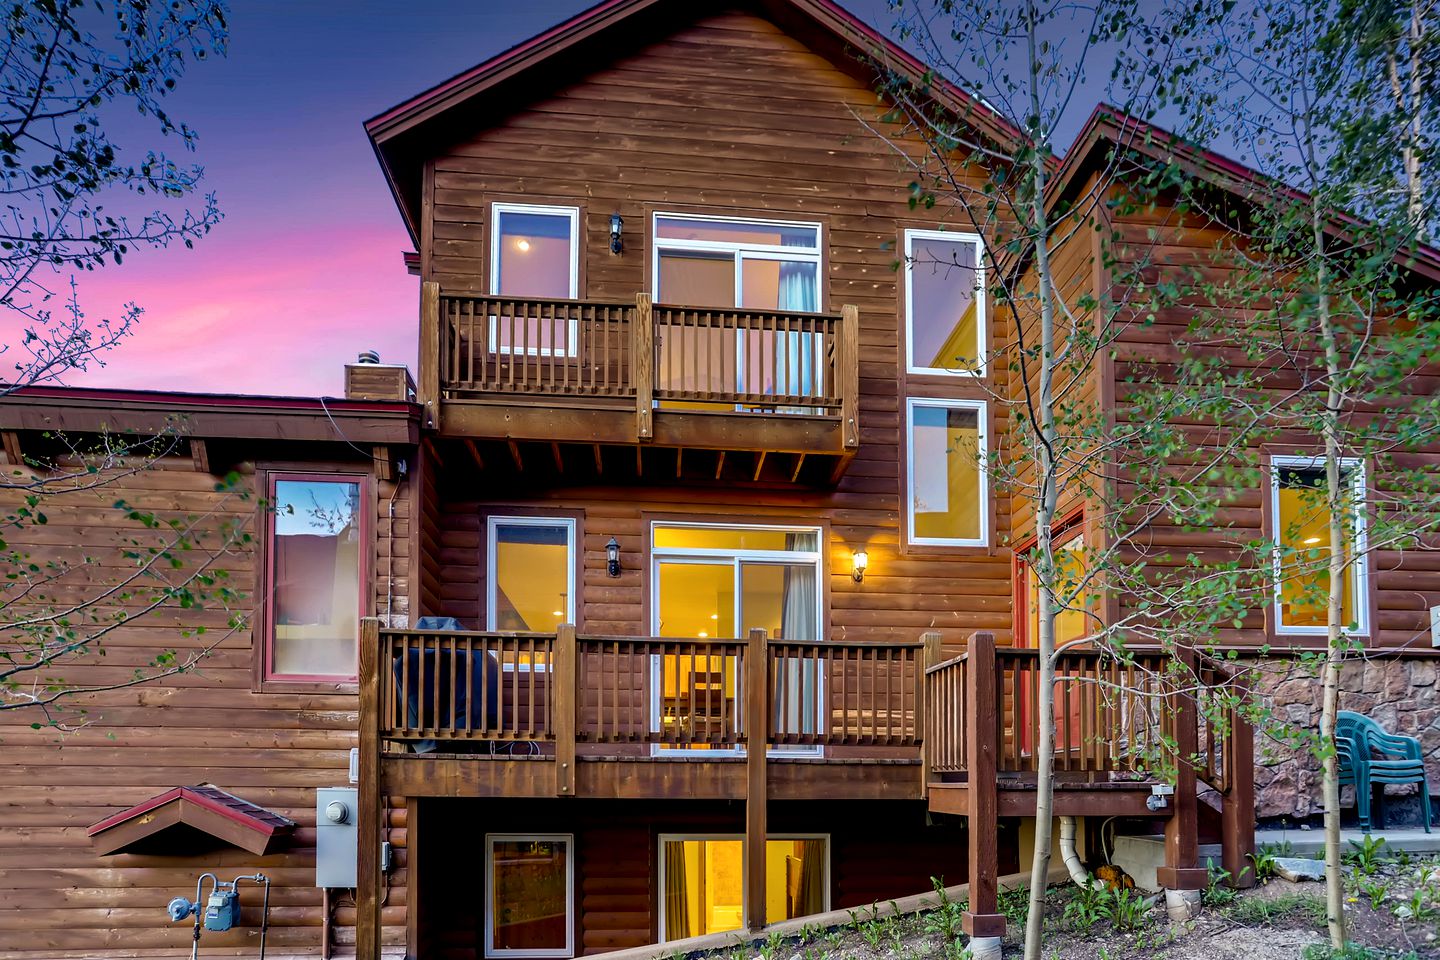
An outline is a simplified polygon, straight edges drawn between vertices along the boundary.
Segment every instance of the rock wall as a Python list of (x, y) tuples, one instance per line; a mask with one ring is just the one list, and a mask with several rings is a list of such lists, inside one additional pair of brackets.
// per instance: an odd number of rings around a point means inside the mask
[[(1272, 730), (1256, 730), (1256, 814), (1259, 819), (1283, 817), (1306, 818), (1322, 813), (1319, 765), (1310, 750), (1296, 742), (1297, 736), (1318, 731), (1322, 693), (1317, 664), (1288, 661), (1264, 664), (1254, 687), (1273, 715)], [(1422, 744), (1431, 794), (1440, 793), (1440, 689), (1436, 689), (1440, 660), (1387, 657), (1366, 661), (1349, 661), (1341, 671), (1340, 709), (1367, 714), (1391, 732), (1418, 737)], [(1347, 814), (1353, 814), (1353, 791), (1348, 787), (1343, 790), (1342, 805)], [(1414, 786), (1388, 786), (1386, 795), (1414, 793)]]

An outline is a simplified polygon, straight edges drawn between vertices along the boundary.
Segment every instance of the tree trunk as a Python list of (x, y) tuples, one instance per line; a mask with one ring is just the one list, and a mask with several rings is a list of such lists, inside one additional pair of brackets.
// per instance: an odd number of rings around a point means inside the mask
[(1340, 827), (1340, 798), (1337, 755), (1334, 738), (1340, 677), (1345, 651), (1343, 595), (1347, 572), (1346, 523), (1353, 506), (1344, 485), (1340, 431), (1340, 412), (1345, 399), (1337, 340), (1328, 288), (1323, 222), (1318, 207), (1313, 209), (1312, 227), (1317, 261), (1317, 320), (1324, 350), (1327, 379), (1326, 409), (1323, 419), (1324, 453), (1330, 548), (1328, 560), (1327, 647), (1322, 689), (1322, 709), (1319, 732), (1322, 763), (1322, 796), (1324, 812), (1327, 923), (1332, 947), (1343, 950), (1346, 939)]

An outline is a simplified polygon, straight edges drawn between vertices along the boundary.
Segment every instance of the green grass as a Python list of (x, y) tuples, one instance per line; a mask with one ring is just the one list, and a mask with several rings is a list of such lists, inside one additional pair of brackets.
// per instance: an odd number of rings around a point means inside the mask
[(1326, 911), (1324, 901), (1318, 896), (1302, 893), (1290, 893), (1274, 898), (1250, 897), (1241, 899), (1226, 911), (1230, 918), (1242, 924), (1266, 925), (1289, 921), (1302, 921), (1322, 927), (1326, 924)]

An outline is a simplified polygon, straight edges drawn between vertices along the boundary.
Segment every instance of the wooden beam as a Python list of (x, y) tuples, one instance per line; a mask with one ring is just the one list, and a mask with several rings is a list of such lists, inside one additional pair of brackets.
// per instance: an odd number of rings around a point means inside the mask
[(441, 425), (440, 380), (440, 367), (442, 360), (440, 353), (440, 292), (438, 283), (427, 280), (421, 283), (420, 316), (420, 342), (418, 356), (418, 399), (424, 409), (423, 418), (424, 424), (438, 430)]
[(650, 440), (653, 436), (654, 343), (654, 336), (652, 302), (648, 294), (638, 293), (636, 300), (636, 311), (631, 325), (632, 333), (631, 371), (636, 393), (636, 435), (639, 440)]
[(1180, 643), (1172, 655), (1182, 668), (1169, 682), (1177, 685), (1168, 698), (1167, 711), (1173, 724), (1175, 776), (1175, 791), (1171, 799), (1171, 815), (1165, 828), (1165, 864), (1157, 869), (1157, 882), (1163, 887), (1174, 890), (1196, 890), (1204, 887), (1208, 878), (1207, 871), (1198, 867), (1198, 823), (1196, 770), (1193, 761), (1198, 749), (1198, 712), (1192, 689), (1197, 679), (1196, 654), (1192, 647)]
[(795, 464), (790, 477), (792, 483), (797, 481), (806, 459), (806, 454), (801, 453), (796, 456)]
[(372, 456), (376, 478), (381, 481), (388, 482), (394, 481), (396, 477), (395, 465), (391, 457), (390, 448), (386, 445), (374, 445), (372, 449)]
[(858, 307), (846, 303), (842, 308), (840, 335), (841, 346), (839, 379), (841, 403), (841, 427), (843, 448), (848, 451), (858, 448), (860, 440), (859, 427), (859, 356), (860, 348)]
[(726, 452), (722, 450), (718, 455), (715, 473), (715, 479), (720, 479), (723, 469), (726, 457)]
[(518, 444), (514, 439), (507, 440), (507, 445), (516, 468), (518, 472), (523, 472), (524, 468), (523, 459)]
[(423, 889), (423, 882), (426, 878), (422, 864), (423, 858), (420, 849), (423, 839), (425, 826), (420, 808), (422, 804), (420, 798), (411, 797), (406, 799), (406, 956), (417, 957), (426, 955), (425, 945), (421, 941), (427, 919), (426, 901), (428, 892)]
[(757, 453), (752, 480), (758, 482), (767, 456), (767, 451), (762, 450)]
[[(1247, 889), (1256, 883), (1253, 861), (1255, 851), (1254, 730), (1238, 708), (1232, 712), (1224, 759), (1229, 768), (1226, 783), (1227, 789), (1222, 798), (1222, 866), (1229, 874), (1229, 884)], [(1242, 685), (1240, 689), (1242, 707), (1249, 704), (1248, 690)]]
[(464, 441), (464, 445), (468, 451), (475, 465), (477, 470), (483, 472), (485, 469), (485, 463), (482, 455), (477, 445), (474, 440), (467, 438)]
[(564, 474), (564, 462), (559, 443), (552, 440), (550, 447), (557, 473)]
[(199, 473), (209, 474), (212, 472), (205, 439), (192, 437), (188, 440), (195, 471)]
[(15, 466), (23, 466), (24, 462), (19, 433), (12, 430), (0, 431), (0, 441), (3, 441), (3, 451), (7, 464)]
[(675, 475), (677, 479), (681, 478), (683, 473), (683, 447), (676, 447)]
[(644, 448), (640, 446), (635, 447), (636, 473), (637, 477), (643, 476), (643, 454)]
[(746, 928), (753, 933), (766, 926), (766, 890), (767, 790), (766, 777), (769, 693), (768, 672), (768, 639), (765, 629), (751, 629), (744, 657), (744, 685), (746, 752), (746, 827), (744, 847), (745, 878), (743, 911)]
[(444, 459), (440, 454), (438, 447), (431, 438), (427, 437), (423, 441), (424, 446), (438, 468), (442, 469), (446, 466)]
[(603, 475), (604, 466), (603, 461), (602, 448), (599, 443), (592, 444), (595, 468), (598, 475)]
[(359, 651), (359, 756), (360, 778), (358, 786), (356, 924), (357, 960), (380, 960), (380, 888), (382, 877), (379, 858), (385, 812), (380, 786), (379, 696), (380, 692), (380, 621), (375, 618), (365, 618), (361, 620)]
[(998, 827), (996, 777), (997, 691), (1004, 682), (1003, 672), (996, 669), (993, 633), (977, 632), (971, 639), (968, 649), (969, 662), (965, 680), (967, 700), (964, 735), (968, 760), (969, 808), (967, 845), (970, 890), (969, 909), (962, 915), (962, 927), (971, 937), (1002, 937), (1005, 933), (1005, 917), (998, 912), (997, 890), (998, 868)]
[(560, 796), (574, 796), (575, 790), (577, 707), (580, 696), (576, 686), (577, 662), (576, 630), (574, 624), (562, 624), (558, 627), (551, 658), (550, 690), (554, 707), (556, 757), (554, 762), (555, 776), (555, 795)]

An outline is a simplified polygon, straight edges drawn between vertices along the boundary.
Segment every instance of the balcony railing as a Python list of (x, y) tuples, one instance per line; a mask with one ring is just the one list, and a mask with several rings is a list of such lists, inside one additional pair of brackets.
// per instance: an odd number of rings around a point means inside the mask
[[(772, 641), (760, 634), (746, 639), (688, 639), (577, 636), (564, 626), (555, 634), (380, 630), (377, 635), (378, 731), (382, 742), (424, 744), (427, 751), (465, 752), (475, 745), (527, 741), (543, 752), (573, 750), (573, 744), (649, 745), (657, 758), (669, 751), (737, 751), (750, 743), (753, 718), (762, 717), (766, 745), (780, 751), (835, 747), (903, 748), (918, 758), (923, 707), (922, 645), (917, 642), (885, 643)], [(757, 691), (752, 659), (758, 654), (764, 658), (763, 686)]]
[(652, 304), (644, 293), (631, 302), (442, 294), (436, 284), (426, 283), (422, 295), (421, 401), (433, 410), (440, 401), (542, 399), (553, 405), (573, 404), (635, 409), (637, 439), (648, 439), (654, 413), (668, 410), (839, 417), (845, 447), (858, 445), (858, 312), (850, 306), (835, 314)]

